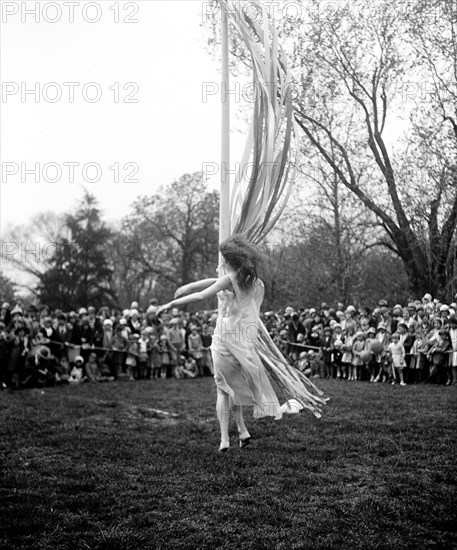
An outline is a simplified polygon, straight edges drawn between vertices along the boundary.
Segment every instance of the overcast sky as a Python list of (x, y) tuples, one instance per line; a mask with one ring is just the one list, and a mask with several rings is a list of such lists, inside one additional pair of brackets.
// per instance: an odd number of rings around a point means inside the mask
[[(202, 90), (206, 83), (218, 83), (220, 79), (218, 63), (206, 50), (207, 35), (201, 25), (206, 3), (195, 0), (137, 0), (133, 2), (106, 0), (91, 2), (58, 3), (42, 0), (36, 17), (31, 11), (36, 2), (2, 2), (1, 57), (2, 98), (1, 107), (1, 225), (4, 232), (11, 223), (27, 223), (34, 214), (45, 210), (68, 211), (82, 194), (83, 185), (96, 195), (108, 221), (118, 219), (128, 212), (129, 205), (139, 194), (150, 194), (185, 173), (200, 171), (204, 162), (218, 162), (220, 155), (220, 94), (209, 95), (204, 101)], [(234, 156), (240, 150), (244, 139), (238, 131), (233, 137)], [(28, 172), (38, 168), (38, 175)]]

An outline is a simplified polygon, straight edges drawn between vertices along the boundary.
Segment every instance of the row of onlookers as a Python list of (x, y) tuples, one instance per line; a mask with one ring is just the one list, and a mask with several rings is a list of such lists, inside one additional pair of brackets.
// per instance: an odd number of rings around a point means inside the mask
[[(69, 382), (147, 379), (165, 377), (191, 378), (213, 374), (210, 347), (217, 314), (213, 311), (189, 313), (176, 309), (157, 317), (154, 302), (143, 311), (135, 301), (124, 311), (105, 308), (81, 307), (77, 312), (50, 311), (45, 305), (39, 309), (33, 306), (25, 308), (20, 301), (13, 307), (4, 302), (0, 310), (0, 378), (2, 387), (27, 387)], [(334, 309), (324, 303), (318, 308), (287, 308), (283, 311), (267, 312), (261, 317), (277, 345), (308, 375), (352, 380), (397, 381), (401, 384), (428, 381), (449, 384), (457, 382), (457, 335), (456, 304), (442, 304), (426, 294), (422, 299), (391, 307), (382, 299), (373, 310), (340, 304)]]

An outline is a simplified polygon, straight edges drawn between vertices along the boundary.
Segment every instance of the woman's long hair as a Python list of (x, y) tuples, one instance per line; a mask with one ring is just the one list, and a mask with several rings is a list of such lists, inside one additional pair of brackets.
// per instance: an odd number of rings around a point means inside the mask
[(252, 288), (258, 278), (257, 271), (257, 262), (261, 259), (261, 255), (257, 247), (253, 244), (246, 240), (243, 236), (236, 234), (220, 244), (219, 249), (224, 258), (237, 273), (237, 281), (241, 290), (248, 291)]

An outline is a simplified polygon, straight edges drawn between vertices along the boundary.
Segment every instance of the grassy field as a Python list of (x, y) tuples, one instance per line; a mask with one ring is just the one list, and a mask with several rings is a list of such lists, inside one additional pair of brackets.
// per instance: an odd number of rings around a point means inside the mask
[(251, 447), (241, 450), (234, 446), (228, 454), (217, 454), (218, 428), (214, 414), (215, 390), (212, 379), (191, 380), (157, 380), (1, 393), (1, 438), (0, 549), (208, 549), (356, 549), (457, 548), (456, 488), (457, 388), (430, 386), (407, 387), (323, 380), (318, 383), (331, 398), (321, 421), (306, 413), (290, 416), (280, 421), (248, 419), (253, 439)]

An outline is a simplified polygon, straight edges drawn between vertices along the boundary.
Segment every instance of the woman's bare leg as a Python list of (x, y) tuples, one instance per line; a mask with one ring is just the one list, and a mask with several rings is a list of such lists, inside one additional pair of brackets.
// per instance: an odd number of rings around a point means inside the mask
[(219, 420), (221, 436), (221, 444), (219, 450), (228, 449), (229, 445), (229, 421), (230, 417), (229, 402), (229, 395), (218, 387), (217, 392), (217, 400), (216, 407), (218, 420)]

